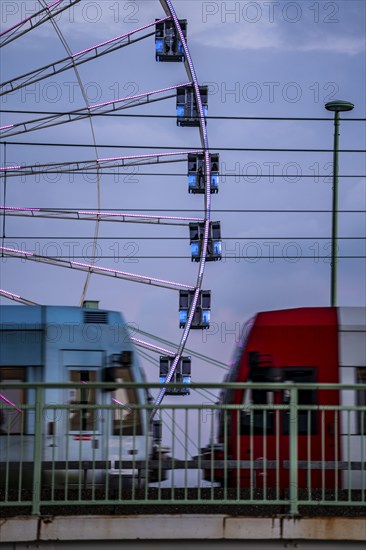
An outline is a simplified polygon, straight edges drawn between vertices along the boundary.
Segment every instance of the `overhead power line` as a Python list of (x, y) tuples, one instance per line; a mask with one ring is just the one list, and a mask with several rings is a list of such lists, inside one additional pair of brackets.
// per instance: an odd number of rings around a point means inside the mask
[[(233, 250), (229, 256), (222, 255), (222, 260), (233, 260), (237, 261), (238, 259), (261, 260), (269, 259), (270, 260), (282, 259), (287, 260), (318, 259), (331, 259), (330, 255), (319, 255), (315, 252), (314, 254), (305, 256), (300, 253), (291, 254), (291, 253), (280, 255), (262, 255), (256, 254), (238, 255)], [(143, 255), (129, 255), (125, 256), (117, 255), (104, 255), (98, 254), (97, 259), (129, 260), (151, 260), (155, 259), (164, 260), (187, 260), (192, 259), (190, 255), (181, 256)], [(65, 255), (47, 256), (46, 258), (51, 261), (64, 260), (85, 260), (85, 255), (80, 254), (76, 255), (67, 254)], [(365, 259), (366, 255), (338, 255), (337, 259)], [(91, 269), (98, 266), (89, 266)], [(48, 264), (52, 262), (44, 262)], [(67, 268), (71, 266), (63, 266)]]
[[(308, 149), (286, 148), (255, 148), (233, 147), (208, 147), (206, 150), (215, 152), (220, 151), (237, 151), (260, 152), (290, 152), (321, 153), (333, 153), (333, 149)], [(193, 147), (170, 146), (142, 145), (98, 144), (99, 149), (100, 148), (136, 149), (175, 150), (185, 151), (191, 151)], [(8, 145), (40, 146), (43, 147), (74, 147), (89, 148), (94, 146), (90, 144), (64, 143), (31, 142), (14, 142), (5, 140)], [(365, 153), (366, 149), (339, 149), (339, 153)]]
[[(269, 173), (265, 174), (255, 173), (247, 173), (243, 174), (235, 173), (220, 173), (220, 178), (258, 178), (263, 179), (268, 178), (285, 179), (283, 180), (296, 179), (302, 179), (311, 178), (316, 179), (325, 178), (332, 179), (332, 174), (319, 174), (315, 173), (311, 174), (293, 174), (289, 173), (277, 174)], [(102, 172), (103, 177), (107, 176), (120, 177), (133, 176), (138, 177), (142, 176), (171, 177), (187, 177), (187, 173), (139, 172), (140, 171), (127, 172), (123, 171), (109, 172)], [(65, 175), (69, 174), (85, 176), (86, 175), (96, 175), (100, 174), (100, 171), (81, 170), (75, 171), (69, 170), (55, 171), (57, 170), (48, 171), (46, 170), (42, 172), (35, 172), (32, 174), (24, 174), (20, 172), (16, 176), (28, 176), (32, 175), (37, 176), (40, 174), (45, 175), (50, 174)], [(366, 178), (366, 174), (345, 174), (343, 175), (338, 175), (338, 178)], [(249, 184), (256, 183), (252, 181), (248, 181)], [(173, 162), (182, 162), (181, 160)]]
[[(333, 211), (330, 209), (216, 209), (211, 209), (211, 213), (289, 213), (329, 213)], [(147, 209), (131, 209), (125, 208), (125, 212), (181, 212), (202, 212), (202, 209), (182, 209), (174, 208), (166, 209), (168, 208), (154, 209), (153, 208)], [(346, 209), (339, 209), (338, 213), (365, 213), (366, 209), (352, 209), (354, 210)], [(52, 207), (48, 209), (55, 212), (65, 210), (77, 212), (74, 208), (75, 207), (53, 208)], [(116, 208), (108, 208), (109, 211), (113, 212), (121, 212), (121, 210)]]
[[(221, 240), (226, 241), (233, 240), (240, 241), (279, 240), (330, 240), (332, 237), (323, 237), (311, 236), (307, 237), (289, 236), (284, 236), (280, 237), (276, 236), (256, 237), (252, 236), (244, 237), (240, 236), (234, 237), (225, 237)], [(119, 241), (117, 240), (126, 240), (131, 241), (132, 238), (134, 241), (151, 240), (155, 241), (162, 240), (178, 240), (187, 241), (187, 237), (173, 237), (159, 236), (155, 237), (137, 236), (127, 236), (123, 237), (115, 236), (101, 236), (97, 239), (100, 241), (107, 240)], [(18, 236), (13, 235), (6, 238), (9, 239), (23, 239), (27, 240), (32, 239), (46, 240), (51, 239), (55, 240), (60, 239), (69, 239), (90, 240), (90, 237), (75, 235), (56, 235), (54, 236), (45, 234), (37, 236), (28, 236), (30, 235)], [(366, 240), (366, 237), (338, 237), (338, 240)]]
[[(324, 121), (333, 122), (334, 118), (324, 117), (268, 117), (244, 116), (206, 115), (204, 119), (219, 120), (238, 120), (273, 121)], [(101, 113), (96, 116), (115, 117), (146, 118), (155, 118), (159, 119), (163, 118), (170, 119), (175, 119), (176, 115), (153, 114), (123, 113)], [(39, 114), (50, 115), (62, 115), (66, 113), (57, 111), (22, 110), (5, 109), (1, 111), (4, 113)], [(340, 118), (341, 121), (358, 122), (365, 122), (366, 118)]]

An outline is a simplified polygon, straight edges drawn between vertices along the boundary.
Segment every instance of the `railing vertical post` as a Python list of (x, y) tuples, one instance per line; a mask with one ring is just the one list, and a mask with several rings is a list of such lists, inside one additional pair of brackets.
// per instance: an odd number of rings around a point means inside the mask
[(289, 432), (290, 440), (289, 444), (290, 448), (290, 491), (290, 514), (294, 515), (298, 514), (298, 391), (296, 387), (290, 387), (290, 394), (289, 413), (290, 417), (289, 428)]
[(35, 416), (35, 425), (34, 448), (33, 484), (32, 510), (32, 514), (39, 515), (40, 511), (41, 483), (41, 471), (42, 451), (43, 429), (43, 424), (42, 419), (43, 415), (44, 393), (44, 388), (39, 386), (36, 389)]

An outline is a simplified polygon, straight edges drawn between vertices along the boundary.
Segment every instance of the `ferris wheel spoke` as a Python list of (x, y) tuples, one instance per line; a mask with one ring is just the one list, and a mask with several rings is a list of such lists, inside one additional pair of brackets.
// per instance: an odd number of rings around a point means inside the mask
[[(188, 348), (185, 348), (188, 353), (193, 356), (210, 363), (220, 368), (227, 370), (230, 369), (228, 365), (218, 360), (208, 356), (200, 353)], [(154, 340), (162, 344), (171, 346), (172, 347), (178, 347), (174, 343), (166, 339), (159, 337), (148, 332), (140, 328), (134, 327), (134, 331), (143, 336)]]
[(27, 299), (21, 296), (7, 291), (3, 289), (0, 289), (0, 296), (1, 296), (10, 300), (15, 301), (24, 305), (39, 305), (39, 304), (33, 301)]
[(175, 356), (175, 352), (173, 352), (164, 348), (154, 345), (134, 337), (130, 337), (130, 340), (134, 342), (136, 346), (144, 348), (157, 353), (162, 353), (169, 356), (173, 357)]
[(153, 215), (116, 212), (88, 211), (80, 210), (59, 210), (43, 208), (39, 208), (0, 206), (0, 215), (5, 216), (14, 216), (30, 218), (40, 218), (87, 221), (102, 221), (120, 223), (137, 223), (163, 225), (184, 226), (188, 226), (190, 222), (202, 223), (205, 220), (201, 218), (178, 216)]
[(0, 84), (0, 96), (2, 96), (55, 75), (102, 56), (149, 37), (155, 34), (155, 32), (131, 39), (134, 35), (157, 24), (165, 21), (170, 18), (166, 17), (155, 22), (150, 23), (127, 33), (95, 45), (81, 51), (49, 64), (8, 80)]
[(8, 29), (0, 33), (0, 47), (7, 45), (14, 40), (19, 38), (28, 32), (38, 27), (47, 21), (54, 18), (62, 12), (79, 3), (82, 0), (55, 0), (50, 5), (45, 6), (39, 11), (15, 24)]
[(0, 167), (0, 178), (4, 177), (25, 176), (55, 173), (55, 174), (85, 172), (95, 170), (105, 170), (126, 167), (132, 167), (136, 166), (178, 162), (182, 162), (187, 160), (187, 155), (202, 153), (200, 149), (190, 151), (182, 151), (159, 153), (153, 153), (141, 155), (128, 155), (116, 157), (100, 158), (84, 161), (74, 161), (58, 163), (52, 163), (27, 165), (5, 166)]
[(30, 120), (25, 122), (10, 124), (0, 127), (0, 138), (8, 137), (41, 129), (49, 128), (54, 126), (105, 114), (122, 110), (157, 101), (168, 99), (176, 96), (166, 95), (162, 97), (151, 99), (150, 98), (158, 94), (163, 94), (191, 84), (185, 83), (160, 89), (110, 101), (88, 106), (84, 108), (72, 111)]
[(126, 272), (118, 270), (70, 260), (59, 259), (54, 257), (40, 255), (30, 252), (10, 248), (1, 246), (0, 250), (4, 256), (9, 257), (19, 258), (27, 260), (81, 271), (96, 274), (122, 279), (129, 280), (134, 282), (156, 286), (173, 290), (179, 290), (183, 289), (194, 290), (194, 287), (180, 283)]

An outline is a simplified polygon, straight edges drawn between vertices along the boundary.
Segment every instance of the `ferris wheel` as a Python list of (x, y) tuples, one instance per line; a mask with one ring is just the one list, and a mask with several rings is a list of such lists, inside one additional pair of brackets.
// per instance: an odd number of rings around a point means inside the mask
[[(0, 132), (3, 161), (0, 173), (2, 184), (1, 296), (25, 304), (44, 303), (37, 297), (44, 296), (46, 303), (57, 302), (59, 295), (82, 304), (95, 292), (113, 294), (112, 302), (120, 309), (137, 299), (148, 302), (146, 291), (159, 293), (162, 309), (169, 308), (170, 314), (166, 322), (175, 322), (182, 331), (174, 352), (132, 336), (136, 345), (160, 353), (160, 380), (163, 385), (156, 399), (157, 406), (166, 394), (187, 394), (189, 389), (169, 389), (170, 382), (189, 381), (191, 374), (190, 359), (184, 353), (191, 329), (207, 329), (210, 323), (211, 293), (204, 285), (205, 263), (221, 259), (220, 221), (211, 221), (211, 199), (219, 187), (219, 155), (210, 152), (207, 131), (208, 88), (199, 83), (189, 48), (189, 21), (178, 18), (171, 0), (152, 2), (146, 11), (155, 13), (149, 22), (134, 1), (114, 3), (103, 24), (99, 24), (97, 7), (79, 0), (56, 0), (47, 5), (44, 0), (39, 0), (39, 11), (15, 14), (9, 27), (0, 33), (4, 69), (0, 89), (3, 115)], [(135, 238), (144, 240), (152, 251), (150, 256), (140, 256)], [(163, 290), (175, 291), (176, 301), (161, 299)], [(118, 76), (106, 86), (106, 73)], [(178, 255), (185, 246), (185, 267)], [(184, 187), (178, 165), (185, 170)], [(87, 249), (84, 255), (79, 251), (80, 241)], [(102, 37), (96, 43), (89, 38), (95, 34)], [(180, 264), (173, 267), (173, 258), (179, 258)], [(156, 112), (163, 105), (167, 114)], [(173, 279), (177, 272), (184, 281)], [(158, 319), (159, 331), (165, 323)], [(86, 26), (94, 22), (93, 32)], [(120, 247), (121, 234), (126, 243)], [(162, 259), (170, 258), (168, 266)], [(162, 242), (165, 256), (161, 255)]]

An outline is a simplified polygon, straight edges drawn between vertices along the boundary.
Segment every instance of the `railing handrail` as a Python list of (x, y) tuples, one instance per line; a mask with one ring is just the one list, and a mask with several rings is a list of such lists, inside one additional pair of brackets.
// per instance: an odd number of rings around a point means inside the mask
[[(219, 383), (193, 382), (189, 384), (189, 389), (258, 389), (277, 390), (294, 388), (301, 389), (334, 390), (366, 390), (366, 383), (347, 384), (335, 383), (311, 383), (293, 382), (289, 381), (287, 382), (279, 382), (273, 383), (269, 382), (263, 383), (255, 382), (235, 383), (231, 382)], [(3, 381), (0, 387), (5, 388), (11, 388), (30, 389), (35, 388), (54, 389), (83, 388), (88, 387), (98, 389), (106, 389), (121, 388), (132, 389), (136, 388), (147, 389), (161, 389), (162, 383), (138, 382), (123, 382), (119, 383), (111, 382), (15, 382), (9, 382)], [(169, 383), (169, 387), (176, 388), (188, 387), (186, 383)]]
[[(125, 504), (126, 494), (122, 491), (125, 476), (131, 476), (136, 485), (126, 503), (155, 504), (213, 504), (218, 501), (222, 504), (286, 505), (291, 516), (298, 514), (299, 506), (325, 504), (361, 507), (366, 505), (366, 460), (365, 435), (366, 405), (354, 398), (358, 391), (366, 392), (366, 384), (262, 383), (191, 383), (190, 390), (203, 388), (236, 390), (263, 389), (280, 392), (286, 390), (286, 403), (278, 405), (280, 393), (269, 404), (233, 403), (192, 402), (192, 398), (158, 405), (146, 402), (119, 404), (111, 402), (112, 394), (105, 392), (99, 404), (67, 402), (73, 398), (65, 392), (47, 390), (72, 389), (161, 388), (161, 384), (141, 383), (69, 382), (35, 383), (4, 382), (0, 392), (10, 388), (27, 391), (28, 404), (16, 405), (6, 398), (0, 401), (0, 411), (5, 412), (5, 428), (0, 427), (0, 497), (6, 506), (32, 505), (32, 514), (39, 514), (43, 505), (102, 504)], [(137, 417), (147, 417), (149, 410), (155, 410), (164, 429), (162, 438), (155, 426), (138, 428)], [(185, 485), (182, 498), (175, 495), (174, 475), (177, 470), (184, 470)], [(317, 390), (319, 404), (300, 404), (301, 390)], [(213, 443), (216, 431), (215, 422), (220, 417), (220, 446)], [(168, 469), (172, 476), (171, 487), (160, 486), (160, 482), (166, 480)], [(31, 484), (31, 493), (22, 491), (22, 479)], [(348, 390), (349, 401), (341, 401), (341, 390)], [(189, 485), (188, 476), (197, 476), (198, 485)], [(104, 492), (101, 498), (95, 496), (100, 486)], [(170, 498), (162, 497), (162, 489), (169, 491)], [(196, 491), (191, 499), (187, 494), (191, 489)], [(330, 396), (327, 404), (327, 390), (334, 390)], [(130, 414), (139, 409), (143, 414)], [(54, 403), (58, 397), (64, 403)], [(210, 483), (209, 489), (201, 480)], [(177, 383), (173, 387), (187, 387)], [(218, 418), (214, 411), (222, 412)], [(170, 449), (163, 447), (168, 442)], [(323, 399), (319, 392), (324, 390)]]
[[(224, 468), (228, 469), (237, 468), (260, 470), (264, 470), (264, 466), (267, 470), (276, 469), (281, 466), (286, 470), (290, 469), (290, 460), (284, 460), (280, 461), (272, 460), (235, 460), (231, 459), (225, 460), (189, 459), (189, 460), (170, 458), (171, 457), (160, 460), (155, 459), (143, 460), (130, 460), (132, 459), (110, 461), (112, 460), (93, 460), (48, 461), (50, 460), (41, 461), (41, 465), (43, 469), (57, 470), (64, 470), (66, 467), (71, 470), (80, 470), (99, 468), (106, 469), (115, 468), (116, 470), (125, 468), (128, 469), (135, 468), (141, 470), (145, 470), (151, 468), (158, 468), (164, 470), (191, 470), (217, 468)], [(353, 471), (362, 471), (365, 467), (365, 462), (357, 461), (308, 461), (302, 460), (297, 462), (297, 468), (301, 470), (315, 470), (323, 468), (326, 470)], [(9, 464), (9, 469), (16, 470), (22, 468), (31, 470), (34, 465), (33, 461), (13, 462), (0, 461), (0, 467)]]

